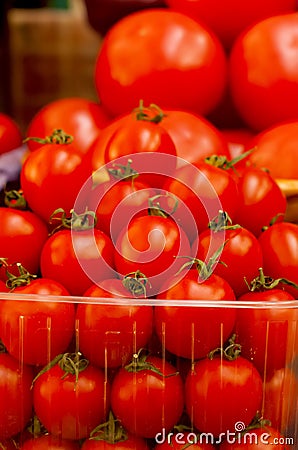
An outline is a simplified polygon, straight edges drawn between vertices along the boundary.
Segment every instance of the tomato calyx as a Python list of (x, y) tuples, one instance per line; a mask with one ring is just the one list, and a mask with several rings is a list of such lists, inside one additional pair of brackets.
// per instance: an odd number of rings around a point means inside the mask
[(219, 355), (230, 361), (232, 361), (236, 360), (239, 356), (241, 352), (241, 344), (235, 342), (236, 336), (234, 333), (228, 341), (228, 345), (225, 348), (221, 347), (219, 347), (209, 352), (208, 357), (208, 358), (212, 360), (215, 356)]
[(36, 375), (32, 382), (32, 386), (39, 377), (45, 373), (58, 364), (61, 369), (64, 373), (60, 379), (64, 379), (67, 375), (72, 374), (70, 375), (75, 375), (75, 379), (74, 390), (78, 382), (79, 373), (83, 371), (88, 367), (89, 363), (87, 359), (83, 358), (81, 353), (77, 351), (78, 352), (59, 354)]
[(211, 220), (208, 225), (208, 228), (215, 232), (218, 232), (226, 230), (232, 230), (241, 228), (242, 227), (238, 224), (232, 225), (232, 221), (227, 212), (220, 210), (218, 216)]
[(280, 278), (274, 279), (273, 277), (265, 275), (263, 269), (264, 268), (259, 268), (259, 275), (251, 281), (250, 285), (245, 278), (246, 285), (247, 283), (248, 288), (251, 292), (268, 290), (273, 289), (279, 286), (279, 284), (283, 284), (294, 287), (294, 288), (298, 289), (298, 285), (294, 282), (290, 280), (284, 278)]
[(59, 145), (71, 144), (73, 141), (73, 136), (69, 135), (66, 133), (61, 129), (54, 129), (51, 135), (46, 136), (45, 138), (35, 137), (28, 137), (23, 140), (23, 144), (29, 141), (33, 141), (43, 145), (46, 144), (61, 144)]
[(219, 155), (215, 154), (207, 157), (204, 160), (204, 162), (211, 165), (219, 168), (225, 170), (233, 170), (236, 174), (237, 172), (236, 167), (235, 169), (236, 164), (245, 159), (254, 151), (255, 151), (255, 147), (241, 154), (230, 160), (224, 155)]
[(21, 189), (17, 190), (4, 191), (4, 202), (7, 207), (14, 208), (20, 210), (26, 210), (27, 208), (27, 202)]
[(133, 110), (133, 114), (134, 112), (137, 120), (141, 120), (157, 124), (159, 124), (163, 119), (166, 116), (162, 110), (158, 105), (154, 104), (153, 103), (148, 106), (150, 107), (145, 107), (143, 103), (143, 100), (140, 100), (139, 105), (138, 107)]
[(84, 213), (78, 214), (72, 209), (70, 212), (71, 216), (69, 218), (63, 208), (59, 208), (54, 211), (50, 217), (50, 222), (51, 224), (55, 221), (59, 222), (59, 225), (52, 230), (52, 235), (57, 231), (62, 228), (70, 229), (78, 231), (82, 231), (86, 230), (93, 229), (96, 224), (97, 219), (96, 214), (94, 211), (85, 210)]
[(155, 365), (148, 361), (147, 360), (149, 353), (147, 349), (141, 348), (138, 352), (133, 355), (132, 360), (130, 363), (125, 366), (125, 369), (129, 372), (134, 372), (134, 373), (146, 370), (152, 371), (154, 373), (162, 377), (168, 378), (169, 377), (178, 375), (179, 371), (166, 375), (164, 375)]
[(114, 444), (118, 442), (122, 442), (127, 441), (128, 437), (127, 433), (120, 423), (120, 421), (114, 417), (113, 413), (110, 410), (108, 421), (104, 422), (91, 431), (89, 439), (98, 441), (102, 441), (106, 442), (110, 444)]
[(126, 290), (127, 289), (133, 296), (134, 297), (138, 297), (142, 296), (146, 298), (146, 285), (150, 283), (147, 277), (140, 271), (138, 270), (134, 272), (131, 272), (123, 277), (122, 283)]
[[(179, 202), (177, 198), (175, 196), (168, 192), (164, 193), (166, 194), (157, 194), (152, 197), (151, 196), (148, 200), (148, 214), (152, 216), (158, 216), (162, 217), (167, 218), (174, 214), (177, 209)], [(165, 211), (162, 207), (159, 201), (161, 199), (167, 199), (169, 198), (173, 201), (173, 205), (172, 209), (168, 212)]]
[(118, 164), (114, 163), (112, 167), (108, 169), (109, 174), (115, 178), (115, 179), (128, 181), (126, 180), (131, 179), (132, 181), (139, 176), (139, 174), (136, 170), (131, 167), (131, 165), (133, 161), (129, 158), (126, 165), (124, 164)]
[[(36, 279), (38, 275), (32, 274), (27, 270), (27, 269), (23, 267), (21, 263), (15, 263), (10, 265), (6, 265), (6, 277), (7, 275), (6, 287), (11, 291), (18, 287), (25, 286), (29, 284), (30, 284), (31, 280)], [(8, 270), (8, 267), (14, 267), (12, 266), (16, 266), (18, 270), (19, 274), (15, 275)]]

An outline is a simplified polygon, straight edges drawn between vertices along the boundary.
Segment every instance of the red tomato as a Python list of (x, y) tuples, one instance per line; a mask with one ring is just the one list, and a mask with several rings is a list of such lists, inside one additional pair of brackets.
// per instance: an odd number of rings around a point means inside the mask
[(254, 165), (268, 169), (272, 177), (277, 178), (294, 179), (298, 178), (297, 160), (298, 156), (298, 121), (292, 121), (273, 126), (256, 135), (248, 144), (248, 148), (254, 148), (254, 152), (249, 156), (249, 161)]
[(214, 230), (209, 228), (199, 234), (198, 238), (193, 244), (193, 249), (197, 248), (196, 257), (201, 260), (206, 261), (220, 246), (224, 242), (226, 242), (219, 259), (220, 262), (214, 267), (214, 273), (225, 279), (231, 286), (237, 297), (247, 291), (247, 286), (245, 279), (249, 284), (258, 274), (259, 268), (262, 267), (263, 259), (261, 247), (256, 237), (248, 230), (242, 227), (238, 227), (225, 229), (224, 223), (223, 227)]
[(298, 47), (298, 11), (296, 13), (277, 15), (266, 19), (253, 25), (240, 36), (233, 47), (230, 56), (230, 86), (235, 105), (246, 124), (254, 130), (261, 131), (269, 127), (284, 121), (298, 119), (298, 67), (296, 63)]
[(241, 225), (249, 230), (257, 236), (260, 235), (264, 226), (268, 226), (275, 217), (279, 221), (283, 220), (286, 211), (287, 203), (286, 198), (279, 186), (269, 173), (260, 168), (248, 167), (241, 174), (239, 178), (238, 185), (239, 201), (234, 221)]
[(73, 147), (73, 143), (67, 144), (46, 144), (29, 154), (22, 167), (20, 178), (21, 187), (30, 208), (47, 223), (56, 209), (61, 208), (68, 213), (74, 208), (75, 200), (81, 189), (91, 175), (89, 164), (85, 164), (82, 153)]
[(52, 279), (62, 284), (73, 295), (82, 295), (93, 283), (96, 283), (105, 278), (113, 276), (113, 270), (114, 264), (113, 260), (114, 248), (110, 238), (101, 231), (96, 229), (89, 230), (60, 230), (53, 234), (47, 241), (42, 249), (40, 263), (41, 272), (43, 277)]
[[(154, 321), (157, 334), (160, 340), (168, 351), (174, 354), (185, 358), (196, 359), (204, 357), (212, 350), (229, 337), (234, 327), (236, 312), (233, 308), (221, 308), (219, 303), (223, 300), (234, 301), (235, 297), (233, 290), (225, 280), (216, 275), (211, 275), (203, 281), (199, 279), (198, 274), (196, 269), (192, 269), (184, 278), (175, 284), (172, 279), (168, 282), (169, 288), (157, 296), (158, 299), (162, 299), (169, 300), (169, 306), (157, 306), (155, 309), (155, 316)], [(210, 306), (199, 305), (205, 300), (219, 302), (214, 307)], [(192, 300), (195, 306), (183, 306), (185, 300)], [(182, 305), (172, 305), (170, 300), (177, 300)], [(166, 289), (166, 285), (162, 287)]]
[(19, 449), (23, 450), (79, 450), (80, 446), (78, 442), (59, 438), (47, 434), (47, 435), (42, 436), (26, 440)]
[[(65, 354), (60, 361), (44, 372), (39, 374), (34, 383), (33, 390), (33, 398), (34, 408), (37, 416), (46, 429), (53, 435), (63, 439), (79, 440), (88, 437), (93, 429), (106, 418), (108, 407), (109, 409), (109, 387), (103, 371), (88, 364), (88, 361), (80, 358), (78, 363), (76, 358), (77, 354)], [(74, 370), (73, 363), (77, 364), (76, 370), (76, 374)], [(69, 358), (73, 361), (70, 365)]]
[[(179, 168), (175, 172), (172, 179), (167, 180), (163, 186), (163, 190), (177, 197), (181, 203), (173, 214), (173, 219), (179, 221), (189, 237), (191, 242), (197, 237), (197, 233), (206, 229), (210, 221), (217, 216), (220, 210), (226, 211), (232, 219), (235, 215), (238, 204), (238, 192), (236, 183), (231, 174), (224, 170), (203, 162), (195, 164), (189, 164)], [(190, 220), (185, 220), (185, 207), (190, 212), (197, 227), (195, 231)]]
[(244, 153), (246, 149), (248, 150), (254, 146), (250, 147), (250, 143), (254, 137), (254, 133), (250, 129), (246, 128), (224, 128), (226, 129), (221, 129), (221, 133), (226, 140), (228, 145), (229, 151), (229, 155), (230, 159), (234, 159), (234, 158), (239, 156)]
[(234, 41), (242, 31), (250, 25), (267, 17), (296, 10), (296, 4), (295, 0), (264, 0), (260, 3), (256, 0), (245, 2), (240, 2), (236, 0), (166, 0), (167, 4), (174, 9), (180, 11), (189, 15), (195, 19), (203, 22), (215, 32), (227, 49), (231, 47)]
[[(241, 345), (241, 352), (243, 356), (251, 360), (260, 373), (271, 376), (274, 371), (278, 369), (283, 368), (289, 363), (288, 358), (293, 359), (293, 355), (288, 353), (294, 348), (297, 333), (296, 329), (297, 313), (294, 308), (287, 308), (282, 306), (282, 302), (294, 300), (294, 297), (284, 290), (276, 288), (274, 288), (263, 291), (258, 290), (244, 294), (238, 298), (239, 301), (248, 302), (252, 301), (259, 302), (272, 302), (272, 307), (258, 308), (254, 306), (246, 308), (238, 308), (235, 329), (237, 336), (237, 340)], [(277, 302), (281, 302), (280, 306)]]
[(293, 370), (287, 367), (275, 371), (272, 376), (267, 378), (265, 385), (263, 416), (268, 420), (269, 420), (272, 426), (284, 432), (291, 429), (294, 425), (295, 421), (295, 416), (297, 408), (298, 388), (298, 380)]
[(223, 436), (220, 433), (235, 432), (235, 428), (240, 422), (244, 427), (248, 426), (258, 411), (260, 411), (262, 399), (262, 378), (251, 362), (240, 356), (233, 360), (229, 360), (219, 357), (212, 359), (206, 358), (199, 361), (194, 364), (187, 377), (185, 385), (186, 399), (186, 408), (192, 424), (201, 432), (206, 433), (211, 433), (215, 437)]
[[(293, 443), (293, 438), (288, 438), (282, 435), (279, 430), (272, 427), (272, 426), (265, 425), (258, 428), (253, 428), (242, 434), (243, 435), (234, 436), (228, 441), (224, 442), (219, 446), (220, 450), (241, 450), (245, 449), (250, 450), (267, 450), (269, 445), (275, 449), (280, 450), (289, 450)], [(286, 444), (289, 443), (289, 446)]]
[[(111, 407), (116, 417), (127, 431), (140, 437), (149, 438), (154, 438), (157, 433), (164, 429), (169, 432), (174, 425), (178, 422), (183, 411), (184, 400), (183, 385), (181, 377), (174, 366), (165, 360), (156, 356), (150, 356), (145, 359), (147, 360), (139, 362), (142, 366), (135, 368), (133, 360), (129, 370), (127, 366), (119, 369), (113, 380), (111, 390)], [(159, 373), (154, 372), (156, 368)]]
[[(228, 156), (228, 147), (226, 142), (220, 131), (210, 122), (202, 116), (190, 112), (179, 110), (165, 110), (165, 116), (163, 119), (162, 124), (173, 140), (176, 147), (177, 156), (185, 160), (190, 163), (196, 163), (204, 160), (205, 157), (217, 154)], [(178, 160), (177, 164), (178, 166), (183, 165), (183, 161)]]
[(31, 417), (32, 413), (32, 395), (31, 386), (33, 378), (33, 373), (29, 367), (18, 361), (7, 353), (0, 353), (0, 391), (1, 395), (0, 410), (0, 439), (2, 440), (10, 438), (23, 430)]
[(181, 262), (178, 255), (190, 255), (190, 246), (188, 238), (182, 229), (170, 218), (151, 215), (133, 218), (126, 229), (122, 230), (116, 242), (115, 261), (115, 266), (117, 270), (122, 276), (138, 270), (148, 278), (148, 286), (147, 295), (152, 296), (157, 294), (165, 280), (174, 275), (181, 268)]
[(204, 115), (215, 107), (223, 95), (226, 84), (227, 63), (223, 48), (218, 40), (202, 25), (182, 14), (165, 9), (154, 9), (137, 12), (127, 16), (112, 27), (105, 37), (97, 58), (95, 72), (95, 82), (99, 98), (104, 106), (115, 116), (129, 112), (142, 98), (145, 104), (155, 103), (163, 108), (189, 110)]
[(22, 133), (18, 124), (8, 115), (0, 112), (0, 154), (8, 152), (21, 146), (22, 144)]
[(106, 441), (100, 439), (92, 438), (85, 440), (82, 446), (82, 450), (148, 450), (149, 448), (147, 443), (144, 439), (133, 436), (128, 437), (127, 439), (110, 443)]
[[(9, 353), (17, 359), (21, 358), (25, 364), (44, 365), (48, 363), (58, 354), (66, 351), (74, 333), (74, 322), (75, 312), (74, 305), (69, 302), (61, 302), (49, 301), (51, 295), (56, 296), (63, 296), (68, 295), (68, 291), (60, 284), (52, 280), (39, 278), (32, 281), (25, 286), (15, 288), (11, 293), (11, 299), (3, 300), (0, 303), (0, 336)], [(15, 294), (26, 294), (23, 300), (13, 298)], [(40, 297), (34, 301), (34, 295), (40, 295)], [(46, 302), (42, 300), (42, 296), (47, 296)], [(32, 293), (33, 297), (29, 298)]]
[(149, 185), (135, 179), (125, 180), (118, 181), (112, 180), (100, 184), (92, 189), (88, 203), (88, 209), (95, 211), (97, 219), (96, 227), (104, 232), (111, 237), (115, 243), (121, 230), (129, 224), (130, 220), (134, 217), (142, 215), (147, 215), (149, 204), (149, 199), (155, 196), (158, 192)]
[[(39, 261), (42, 248), (48, 237), (48, 230), (46, 225), (37, 215), (30, 211), (23, 211), (8, 207), (0, 207), (0, 217), (1, 229), (0, 238), (1, 258), (7, 258), (7, 264), (21, 263), (28, 271), (34, 274), (38, 273), (39, 267)], [(1, 278), (6, 281), (5, 267), (1, 267)]]
[[(101, 105), (97, 103), (84, 98), (68, 97), (70, 98), (63, 98), (50, 102), (39, 110), (32, 119), (27, 130), (27, 137), (33, 137), (44, 138), (52, 134), (53, 130), (58, 129), (63, 129), (69, 135), (73, 136), (74, 140), (73, 145), (77, 152), (86, 153), (92, 143), (101, 131), (101, 129), (107, 125), (110, 119), (107, 113)], [(28, 144), (29, 150), (34, 150), (38, 148), (40, 144), (29, 139)]]
[[(122, 366), (127, 363), (138, 349), (146, 346), (152, 334), (153, 320), (153, 312), (152, 307), (148, 306), (126, 305), (120, 304), (115, 301), (115, 304), (96, 303), (90, 303), (89, 301), (80, 303), (77, 308), (76, 319), (79, 326), (79, 346), (81, 351), (84, 355), (92, 364), (102, 367), (115, 367)], [(84, 294), (85, 297), (105, 298), (133, 297), (132, 293), (124, 287), (122, 280), (116, 279), (106, 280), (101, 281), (100, 286), (91, 286)]]
[[(281, 222), (271, 226), (260, 235), (259, 240), (263, 253), (263, 264), (264, 272), (274, 278), (284, 278), (298, 284), (298, 273), (297, 269), (298, 265), (298, 225), (286, 222)], [(289, 291), (295, 298), (298, 298), (298, 290), (291, 286), (283, 285), (284, 289)]]

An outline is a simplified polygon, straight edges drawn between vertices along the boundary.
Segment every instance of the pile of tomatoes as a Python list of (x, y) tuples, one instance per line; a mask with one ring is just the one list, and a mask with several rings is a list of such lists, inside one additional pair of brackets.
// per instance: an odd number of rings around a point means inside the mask
[[(197, 450), (218, 449), (263, 448), (270, 443), (280, 449), (295, 448), (298, 404), (297, 356), (298, 224), (286, 220), (287, 201), (277, 179), (297, 179), (297, 112), (298, 72), (293, 61), (287, 76), (267, 68), (267, 73), (284, 81), (269, 88), (262, 73), (258, 87), (248, 74), (251, 64), (258, 80), (258, 40), (265, 33), (269, 51), (273, 30), (285, 28), (295, 36), (298, 20), (294, 1), (273, 2), (272, 18), (254, 17), (259, 22), (234, 36), (221, 36), (216, 23), (196, 19), (202, 2), (169, 1), (169, 7), (138, 12), (125, 17), (110, 29), (103, 41), (95, 66), (95, 80), (100, 103), (81, 98), (58, 99), (44, 106), (31, 120), (24, 139), (10, 117), (0, 117), (5, 132), (0, 152), (8, 154), (23, 145), (24, 153), (18, 179), (2, 191), (0, 214), (0, 334), (2, 349), (0, 356), (0, 442), (3, 449), (82, 449), (113, 448), (166, 450), (194, 446)], [(232, 135), (218, 126), (227, 93), (232, 96), (240, 126)], [(279, 89), (283, 100), (277, 101)]]

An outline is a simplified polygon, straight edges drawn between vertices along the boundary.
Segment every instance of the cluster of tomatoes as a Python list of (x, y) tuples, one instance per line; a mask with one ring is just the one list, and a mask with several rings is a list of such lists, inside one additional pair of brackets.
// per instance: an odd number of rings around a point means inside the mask
[[(295, 448), (298, 384), (296, 371), (298, 335), (297, 331), (298, 257), (298, 224), (286, 221), (287, 201), (276, 179), (297, 177), (297, 101), (297, 87), (290, 79), (270, 91), (262, 74), (262, 85), (249, 89), (243, 72), (252, 62), (240, 63), (245, 54), (257, 59), (256, 50), (244, 50), (250, 39), (245, 33), (233, 43), (220, 39), (186, 10), (187, 2), (171, 0), (169, 8), (133, 13), (114, 25), (104, 39), (96, 63), (95, 78), (100, 104), (80, 97), (55, 100), (36, 113), (26, 131), (25, 150), (16, 189), (2, 191), (0, 214), (0, 290), (0, 334), (3, 350), (0, 355), (0, 440), (2, 448), (84, 450), (102, 448), (166, 449), (193, 446), (198, 450), (213, 449), (263, 448), (270, 443), (281, 449)], [(235, 146), (206, 116), (218, 114), (227, 84), (227, 54), (229, 45), (230, 87), (239, 111), (250, 128), (246, 135), (247, 143)], [(291, 35), (291, 24), (298, 22), (294, 2), (271, 2), (274, 17), (259, 22), (247, 32), (259, 36), (283, 24)], [(7, 130), (0, 144), (4, 153), (22, 145), (22, 136), (6, 116), (1, 119)], [(256, 37), (251, 37), (252, 45), (260, 46)], [(283, 98), (276, 104), (280, 88)]]

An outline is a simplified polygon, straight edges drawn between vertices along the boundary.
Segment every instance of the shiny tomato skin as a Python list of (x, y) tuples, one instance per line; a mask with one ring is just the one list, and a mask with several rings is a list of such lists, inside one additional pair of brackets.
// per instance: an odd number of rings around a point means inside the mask
[(95, 70), (95, 83), (98, 95), (103, 105), (114, 117), (132, 110), (141, 98), (145, 104), (155, 103), (161, 108), (176, 109), (184, 109), (196, 112), (203, 115), (213, 109), (222, 97), (226, 86), (227, 72), (227, 60), (220, 42), (202, 25), (182, 14), (167, 9), (161, 10), (154, 9), (135, 13), (124, 18), (112, 27), (107, 34), (98, 55)]
[[(48, 230), (46, 224), (34, 213), (30, 211), (23, 211), (8, 207), (0, 207), (0, 217), (1, 229), (0, 238), (1, 258), (7, 258), (7, 264), (12, 264), (21, 263), (31, 274), (37, 274), (39, 269), (39, 261), (42, 248), (48, 237)], [(1, 269), (1, 279), (7, 281), (4, 265)]]
[(59, 438), (47, 434), (30, 439), (27, 440), (19, 447), (23, 450), (79, 450), (80, 446), (78, 442)]
[(133, 435), (129, 435), (126, 440), (118, 441), (111, 443), (107, 441), (94, 439), (92, 438), (85, 440), (82, 446), (82, 450), (148, 450), (149, 448), (147, 443), (145, 439), (139, 438)]
[(120, 369), (114, 377), (111, 388), (111, 407), (116, 417), (127, 431), (143, 438), (154, 438), (156, 434), (164, 428), (168, 432), (178, 422), (183, 412), (184, 398), (182, 379), (174, 366), (165, 360), (156, 356), (150, 356), (145, 360), (149, 362), (161, 372), (161, 376), (150, 369), (145, 369), (134, 372), (129, 372), (125, 367)]
[(237, 297), (246, 292), (248, 288), (245, 279), (249, 284), (259, 273), (259, 268), (262, 267), (263, 261), (262, 250), (257, 238), (248, 230), (242, 227), (233, 229), (229, 229), (222, 231), (214, 232), (208, 229), (199, 234), (198, 238), (193, 244), (194, 248), (197, 244), (197, 251), (196, 255), (198, 259), (206, 261), (210, 258), (223, 242), (226, 242), (219, 259), (220, 262), (215, 266), (213, 273), (218, 275), (223, 278), (229, 283)]
[(67, 373), (57, 364), (52, 367), (43, 373), (35, 380), (33, 388), (33, 398), (34, 408), (37, 416), (46, 429), (54, 436), (64, 439), (78, 440), (89, 437), (90, 433), (97, 425), (105, 420), (109, 406), (109, 386), (107, 383), (104, 372), (99, 369), (93, 367), (89, 364), (85, 369), (79, 372), (77, 380), (75, 374)]
[[(296, 340), (296, 329), (297, 313), (294, 308), (274, 308), (273, 304), (272, 307), (264, 308), (239, 308), (236, 319), (235, 330), (237, 337), (237, 341), (241, 346), (241, 354), (252, 362), (261, 374), (265, 373), (270, 377), (275, 370), (283, 368), (288, 364), (289, 350), (294, 348)], [(238, 300), (243, 301), (270, 302), (276, 302), (290, 301), (294, 300), (294, 296), (281, 289), (275, 288), (259, 292), (249, 292), (240, 296)]]
[(216, 357), (212, 359), (207, 358), (197, 361), (187, 375), (185, 386), (186, 410), (194, 427), (202, 432), (211, 433), (215, 436), (220, 436), (220, 433), (225, 433), (229, 430), (234, 432), (236, 423), (242, 421), (247, 427), (261, 407), (262, 397), (262, 378), (252, 363), (241, 356), (231, 361), (224, 358)]
[(10, 115), (0, 112), (0, 155), (4, 153), (8, 152), (21, 146), (23, 138), (21, 130), (18, 124)]
[(290, 121), (275, 125), (255, 135), (256, 136), (247, 143), (246, 149), (254, 148), (254, 150), (248, 159), (255, 166), (268, 169), (272, 177), (275, 179), (279, 178), (284, 179), (297, 179), (298, 177), (297, 161), (298, 155), (298, 120), (294, 121)]
[(187, 14), (195, 19), (204, 23), (215, 32), (227, 50), (231, 48), (232, 44), (241, 32), (250, 25), (267, 17), (296, 10), (296, 4), (295, 0), (287, 0), (283, 1), (277, 0), (264, 0), (260, 3), (256, 0), (239, 3), (238, 0), (166, 0), (166, 3), (172, 8), (183, 13)]
[[(34, 115), (29, 124), (26, 133), (28, 137), (36, 137), (44, 139), (47, 136), (51, 135), (55, 129), (62, 129), (64, 132), (73, 137), (73, 145), (80, 153), (86, 153), (93, 142), (101, 131), (110, 121), (110, 117), (103, 107), (98, 103), (85, 98), (73, 97), (67, 97), (51, 101), (45, 105)], [(33, 140), (28, 140), (28, 147), (31, 151), (35, 150), (41, 145)]]
[(262, 131), (269, 127), (285, 121), (298, 119), (298, 66), (293, 62), (297, 59), (298, 12), (293, 12), (289, 14), (283, 14), (270, 17), (253, 25), (238, 37), (232, 49), (229, 60), (231, 93), (238, 112), (249, 127), (257, 131)]
[(94, 282), (98, 282), (107, 277), (116, 276), (113, 272), (114, 263), (113, 259), (114, 247), (109, 237), (99, 230), (95, 229), (93, 230), (78, 231), (62, 230), (58, 231), (49, 237), (42, 250), (41, 254), (40, 265), (42, 276), (59, 282), (64, 285), (71, 295), (82, 295)]
[[(198, 279), (197, 269), (191, 269), (184, 278), (175, 284), (172, 279), (168, 281), (168, 289), (163, 285), (163, 292), (157, 296), (158, 299), (173, 300), (177, 300), (181, 302), (181, 306), (157, 306), (155, 309), (154, 320), (155, 328), (157, 335), (167, 350), (178, 356), (191, 359), (196, 359), (205, 357), (209, 352), (220, 345), (221, 341), (227, 339), (230, 335), (235, 324), (236, 312), (232, 307), (228, 308), (220, 308), (220, 302), (223, 300), (232, 301), (236, 300), (233, 290), (225, 280), (218, 276), (213, 274), (203, 282)], [(200, 301), (218, 301), (218, 307), (200, 307)], [(194, 306), (190, 306), (184, 307), (183, 300), (193, 300)]]
[(116, 242), (115, 253), (115, 266), (119, 274), (123, 275), (140, 270), (149, 280), (147, 295), (152, 296), (157, 294), (165, 280), (174, 275), (181, 268), (181, 262), (178, 255), (190, 255), (190, 244), (188, 238), (183, 230), (170, 218), (151, 215), (136, 217), (129, 223), (128, 228), (121, 231)]
[[(263, 266), (265, 274), (266, 274), (274, 278), (285, 278), (297, 284), (298, 284), (298, 273), (297, 269), (298, 263), (298, 225), (293, 223), (281, 222), (273, 225), (268, 228), (259, 236), (259, 240), (263, 253)], [(292, 294), (297, 300), (298, 296), (298, 289), (287, 285), (283, 285), (283, 288)]]
[[(125, 305), (115, 302), (114, 306), (112, 301), (108, 304), (102, 304), (92, 303), (88, 301), (80, 303), (77, 308), (76, 319), (79, 324), (79, 342), (80, 350), (94, 366), (113, 368), (125, 365), (139, 349), (145, 347), (148, 343), (151, 337), (153, 330), (153, 309), (149, 306)], [(101, 282), (99, 286), (95, 285), (91, 286), (84, 294), (85, 297), (102, 298), (129, 298), (134, 296), (124, 287), (121, 279), (106, 279)]]
[(33, 372), (30, 367), (24, 365), (7, 353), (0, 353), (0, 390), (1, 394), (0, 411), (1, 418), (0, 425), (0, 439), (3, 440), (14, 436), (23, 430), (30, 419), (32, 415), (32, 405), (33, 407), (31, 386), (33, 378)]
[[(57, 354), (62, 353), (67, 350), (74, 333), (74, 327), (75, 311), (74, 304), (70, 302), (61, 302), (49, 301), (50, 296), (65, 296), (69, 295), (68, 291), (59, 283), (52, 280), (39, 278), (31, 281), (27, 286), (15, 288), (11, 294), (11, 300), (2, 300), (0, 303), (0, 332), (1, 338), (9, 353), (17, 359), (21, 358), (23, 363), (33, 365), (44, 365), (50, 362)], [(25, 298), (21, 300), (16, 300), (13, 298), (14, 294), (25, 294)], [(41, 295), (38, 300), (30, 299), (30, 294), (35, 295)], [(42, 296), (47, 296), (46, 301), (42, 301)]]
[[(219, 129), (216, 128), (212, 123), (202, 116), (189, 111), (177, 110), (164, 110), (165, 116), (162, 121), (162, 124), (173, 140), (176, 147), (177, 156), (185, 160), (190, 163), (194, 163), (202, 161), (207, 157), (216, 154), (228, 156), (228, 147), (226, 142)], [(183, 164), (183, 161), (178, 160), (177, 165), (178, 167)]]
[(75, 149), (72, 144), (45, 144), (29, 154), (22, 167), (20, 177), (20, 182), (22, 190), (30, 208), (46, 222), (49, 222), (51, 216), (57, 208), (62, 208), (68, 216), (74, 207), (76, 198), (85, 183), (91, 175), (89, 164), (85, 164), (82, 153)]
[(260, 168), (248, 167), (241, 174), (238, 181), (239, 203), (235, 217), (235, 221), (252, 232), (257, 237), (261, 234), (263, 227), (268, 226), (274, 218), (279, 221), (283, 220), (286, 211), (287, 203), (286, 197), (273, 177), (267, 172)]

